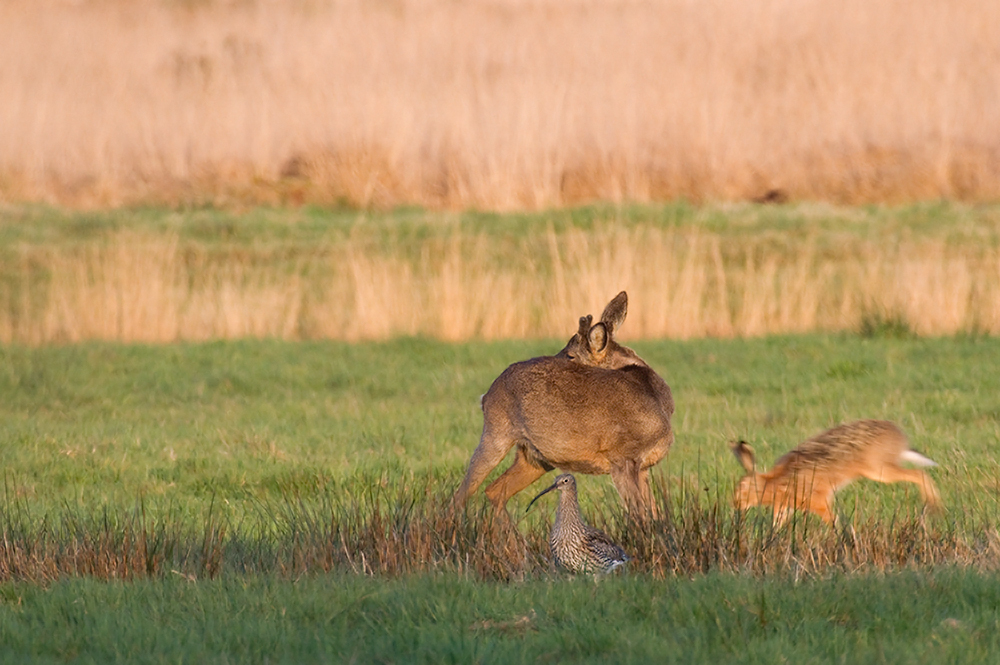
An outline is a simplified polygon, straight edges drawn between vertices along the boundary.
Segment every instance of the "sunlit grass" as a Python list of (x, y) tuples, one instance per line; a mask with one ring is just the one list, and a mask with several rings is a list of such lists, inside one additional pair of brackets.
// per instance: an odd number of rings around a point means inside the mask
[[(524, 514), (533, 487), (510, 501), (516, 533), (495, 520), (481, 493), (456, 515), (448, 504), (480, 432), (477, 397), (509, 362), (556, 350), (563, 340), (450, 344), (422, 338), (373, 343), (249, 341), (160, 346), (104, 344), (0, 348), (0, 465), (4, 470), (0, 517), (0, 659), (14, 661), (186, 662), (203, 660), (301, 663), (348, 659), (416, 662), (582, 660), (770, 663), (785, 658), (906, 663), (987, 662), (995, 655), (1000, 473), (993, 455), (1000, 430), (998, 339), (984, 336), (924, 339), (876, 328), (869, 335), (789, 336), (758, 339), (637, 342), (633, 346), (671, 383), (677, 403), (675, 447), (655, 472), (655, 493), (665, 518), (641, 525), (628, 520), (607, 477), (579, 476), (584, 515), (636, 557), (622, 573), (602, 580), (571, 579), (553, 570), (546, 543), (554, 506), (544, 500)], [(725, 444), (737, 436), (753, 442), (762, 463), (769, 463), (802, 439), (834, 423), (860, 417), (885, 417), (900, 423), (916, 448), (940, 464), (930, 471), (945, 498), (944, 515), (924, 515), (916, 488), (857, 481), (837, 497), (843, 526), (835, 529), (804, 515), (775, 532), (767, 509), (736, 513), (729, 499), (740, 470)]]
[(887, 576), (879, 574), (760, 578), (717, 574), (652, 580), (642, 575), (622, 575), (602, 580), (553, 578), (486, 584), (448, 575), (429, 575), (386, 580), (350, 575), (311, 576), (288, 581), (258, 576), (227, 576), (213, 581), (191, 580), (179, 575), (132, 583), (68, 580), (43, 587), (22, 583), (0, 583), (0, 655), (12, 662), (84, 661), (146, 663), (227, 661), (284, 663), (357, 662), (555, 662), (774, 663), (784, 659), (821, 662), (988, 663), (1000, 649), (995, 608), (1000, 598), (1000, 581), (952, 568)]

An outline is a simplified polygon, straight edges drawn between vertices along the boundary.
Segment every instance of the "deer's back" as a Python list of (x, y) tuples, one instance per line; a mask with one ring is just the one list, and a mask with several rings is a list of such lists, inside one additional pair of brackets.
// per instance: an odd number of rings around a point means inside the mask
[(669, 386), (646, 364), (638, 364), (619, 369), (605, 369), (582, 365), (561, 357), (542, 357), (513, 364), (497, 378), (483, 399), (485, 428), (528, 443), (548, 463), (589, 473), (606, 472), (608, 466), (622, 459), (641, 459), (644, 467), (654, 463), (665, 455), (673, 439), (670, 422), (674, 406)]

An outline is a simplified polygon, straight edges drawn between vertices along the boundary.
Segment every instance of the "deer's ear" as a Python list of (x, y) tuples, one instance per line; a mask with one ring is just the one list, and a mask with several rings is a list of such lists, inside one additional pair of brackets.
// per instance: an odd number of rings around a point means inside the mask
[(606, 326), (602, 321), (590, 328), (588, 336), (588, 344), (591, 352), (595, 357), (603, 355), (607, 348), (609, 337)]
[(741, 440), (731, 444), (731, 449), (734, 455), (748, 473), (753, 473), (755, 468), (755, 458), (753, 448), (745, 441)]
[(601, 316), (601, 321), (607, 328), (608, 335), (614, 335), (624, 322), (627, 314), (627, 293), (623, 290), (609, 302)]

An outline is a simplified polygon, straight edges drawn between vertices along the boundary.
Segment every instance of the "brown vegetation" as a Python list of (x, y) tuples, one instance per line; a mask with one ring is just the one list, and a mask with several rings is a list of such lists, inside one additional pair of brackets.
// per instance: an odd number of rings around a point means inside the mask
[(954, 244), (942, 239), (904, 239), (891, 243), (852, 237), (828, 246), (808, 238), (789, 247), (768, 237), (747, 238), (696, 230), (598, 228), (495, 242), (488, 236), (455, 232), (452, 236), (422, 240), (415, 246), (375, 246), (362, 238), (305, 248), (208, 246), (170, 236), (118, 232), (105, 241), (63, 246), (22, 244), (5, 256), (0, 281), (0, 342), (36, 344), (94, 339), (149, 342), (266, 337), (289, 339), (333, 338), (354, 341), (415, 334), (450, 340), (532, 337), (568, 338), (581, 312), (593, 311), (618, 289), (627, 289), (634, 307), (622, 335), (626, 339), (724, 337), (845, 330), (926, 335), (1000, 332), (1000, 250), (991, 243)]
[(346, 203), (361, 206), (422, 205), (435, 208), (535, 209), (593, 200), (818, 199), (855, 202), (948, 198), (971, 200), (996, 199), (1000, 190), (1000, 4), (987, 0), (704, 1), (580, 0), (424, 0), (271, 2), (76, 0), (7, 0), (0, 10), (0, 200), (41, 200), (79, 206), (106, 206), (131, 202)]
[[(0, 581), (23, 580), (46, 582), (79, 575), (101, 579), (130, 579), (179, 575), (193, 581), (226, 573), (275, 574), (290, 577), (333, 571), (367, 575), (390, 576), (448, 570), (485, 579), (508, 579), (548, 573), (548, 525), (541, 521), (517, 526), (523, 537), (511, 538), (509, 528), (492, 520), (493, 512), (484, 506), (456, 516), (450, 508), (450, 497), (431, 479), (416, 479), (407, 486), (384, 490), (374, 481), (342, 503), (307, 504), (290, 495), (284, 502), (259, 507), (259, 514), (237, 527), (210, 514), (199, 524), (183, 518), (149, 517), (141, 510), (90, 516), (76, 513), (33, 519), (22, 506), (9, 500), (0, 507)], [(946, 518), (931, 519), (904, 507), (887, 517), (855, 516), (851, 523), (836, 529), (796, 514), (782, 530), (772, 529), (770, 515), (739, 516), (730, 506), (729, 497), (706, 498), (697, 486), (672, 485), (669, 501), (661, 477), (657, 485), (660, 519), (636, 523), (618, 513), (587, 516), (633, 557), (628, 569), (657, 576), (688, 575), (718, 571), (812, 575), (832, 571), (889, 571), (916, 566), (950, 565), (1000, 571), (1000, 537), (991, 511), (957, 509)]]

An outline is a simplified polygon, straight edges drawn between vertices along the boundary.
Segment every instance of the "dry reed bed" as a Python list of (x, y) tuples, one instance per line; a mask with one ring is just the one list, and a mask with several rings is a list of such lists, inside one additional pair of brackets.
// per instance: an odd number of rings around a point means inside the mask
[(532, 209), (595, 200), (735, 199), (771, 196), (856, 202), (948, 198), (983, 200), (1000, 196), (1000, 4), (989, 0), (842, 0), (702, 0), (472, 0), (185, 2), (162, 0), (6, 0), (0, 11), (0, 200), (43, 200), (88, 207), (139, 201), (348, 202), (366, 207), (405, 203), (451, 208)]
[(617, 290), (627, 289), (632, 307), (623, 334), (630, 339), (755, 336), (768, 334), (850, 330), (887, 323), (916, 334), (1000, 333), (1000, 249), (990, 243), (956, 245), (940, 239), (904, 239), (894, 242), (849, 238), (840, 243), (818, 238), (792, 243), (761, 237), (746, 239), (698, 230), (608, 229), (551, 233), (515, 240), (460, 233), (408, 243), (377, 242), (360, 238), (312, 247), (210, 247), (171, 236), (117, 232), (105, 240), (66, 247), (22, 244), (6, 253), (0, 283), (0, 342), (34, 344), (99, 340), (155, 342), (250, 337), (293, 339), (331, 338), (354, 341), (418, 334), (450, 340), (569, 336), (579, 315), (597, 312)]
[[(451, 572), (486, 579), (512, 579), (551, 573), (547, 542), (549, 520), (521, 522), (515, 531), (494, 520), (486, 505), (456, 516), (449, 509), (449, 497), (435, 481), (418, 479), (409, 486), (386, 490), (374, 481), (345, 499), (304, 500), (291, 495), (275, 505), (257, 505), (255, 516), (237, 523), (208, 514), (200, 524), (180, 518), (150, 517), (141, 509), (92, 515), (67, 513), (60, 516), (30, 518), (24, 506), (7, 502), (0, 510), (0, 579), (45, 582), (84, 575), (101, 579), (128, 579), (181, 575), (192, 580), (226, 574), (275, 574), (291, 577), (332, 571), (383, 576), (435, 572)], [(835, 570), (850, 572), (948, 565), (1000, 571), (1000, 537), (994, 516), (959, 509), (944, 517), (928, 518), (912, 510), (898, 509), (887, 518), (865, 517), (836, 529), (797, 518), (784, 530), (774, 531), (766, 514), (735, 515), (726, 498), (701, 498), (695, 485), (669, 499), (659, 498), (664, 518), (638, 525), (615, 511), (588, 516), (635, 556), (628, 570), (657, 576), (698, 574), (712, 572), (813, 575)]]

